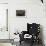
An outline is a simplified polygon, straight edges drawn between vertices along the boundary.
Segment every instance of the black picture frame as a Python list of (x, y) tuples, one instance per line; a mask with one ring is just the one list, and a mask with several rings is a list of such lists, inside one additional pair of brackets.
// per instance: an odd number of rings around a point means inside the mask
[(19, 17), (24, 16), (25, 16), (25, 10), (16, 10), (16, 16), (21, 16)]

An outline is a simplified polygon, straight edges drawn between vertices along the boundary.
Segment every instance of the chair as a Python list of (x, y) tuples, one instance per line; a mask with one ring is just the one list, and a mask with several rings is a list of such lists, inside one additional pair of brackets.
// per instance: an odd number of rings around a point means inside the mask
[(32, 34), (33, 41), (37, 41), (39, 44), (39, 38), (40, 28), (40, 24), (33, 23), (31, 24), (27, 23), (27, 31), (28, 31), (31, 36)]
[[(34, 42), (40, 43), (39, 42), (39, 38), (40, 28), (40, 24), (33, 23), (31, 24), (27, 23), (27, 31), (22, 31), (22, 34), (18, 35), (20, 36), (20, 45), (22, 41), (25, 41), (24, 35), (27, 34), (31, 35), (32, 36), (29, 41), (31, 41), (32, 46)], [(26, 41), (28, 39), (27, 37)]]

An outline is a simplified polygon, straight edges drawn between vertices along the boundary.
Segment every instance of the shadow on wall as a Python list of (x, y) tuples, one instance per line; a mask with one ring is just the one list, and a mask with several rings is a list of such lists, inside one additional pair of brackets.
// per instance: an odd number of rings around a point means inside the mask
[(44, 26), (40, 25), (40, 38), (42, 41), (42, 46), (45, 46), (44, 43), (43, 31), (43, 27)]

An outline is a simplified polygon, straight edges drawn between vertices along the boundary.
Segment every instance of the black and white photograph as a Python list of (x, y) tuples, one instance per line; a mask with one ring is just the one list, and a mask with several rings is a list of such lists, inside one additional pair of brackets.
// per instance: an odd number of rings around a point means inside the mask
[(0, 46), (46, 46), (46, 0), (0, 0)]

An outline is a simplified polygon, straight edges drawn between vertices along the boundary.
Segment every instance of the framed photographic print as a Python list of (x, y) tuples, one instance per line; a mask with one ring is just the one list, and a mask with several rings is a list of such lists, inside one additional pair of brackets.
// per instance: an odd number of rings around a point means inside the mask
[(16, 10), (16, 16), (21, 16), (19, 17), (24, 16), (25, 16), (25, 10)]

